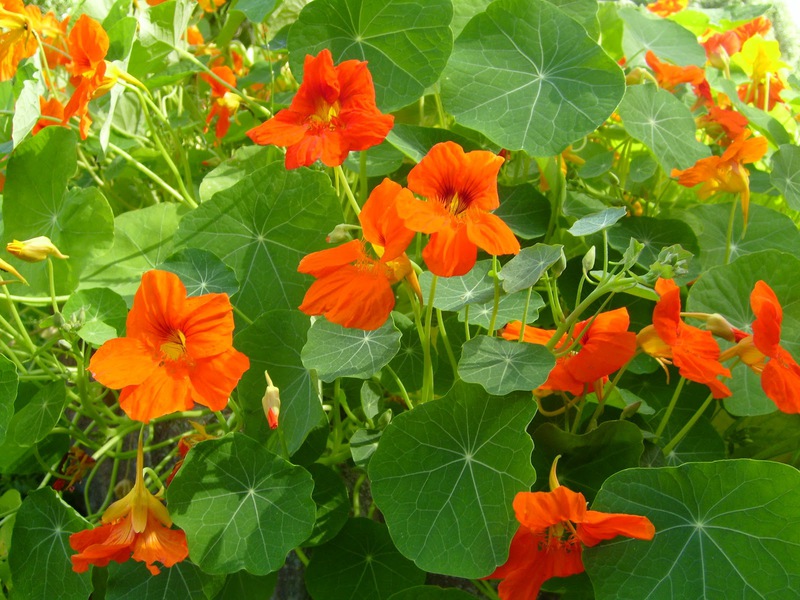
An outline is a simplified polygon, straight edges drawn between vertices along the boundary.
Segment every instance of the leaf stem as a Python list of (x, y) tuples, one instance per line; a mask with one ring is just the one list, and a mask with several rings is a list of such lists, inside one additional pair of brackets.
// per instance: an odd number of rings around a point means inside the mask
[(672, 413), (673, 412), (686, 380), (684, 377), (681, 377), (679, 382), (674, 392), (664, 415), (655, 433), (655, 437), (660, 437), (665, 429)]
[(348, 201), (356, 216), (360, 215), (361, 209), (353, 193), (343, 169), (341, 165), (334, 167), (334, 168), (338, 178), (342, 183), (346, 197), (347, 197)]
[(704, 402), (691, 418), (684, 426), (663, 449), (663, 455), (668, 456), (692, 428), (703, 414), (713, 399), (713, 394), (709, 394)]

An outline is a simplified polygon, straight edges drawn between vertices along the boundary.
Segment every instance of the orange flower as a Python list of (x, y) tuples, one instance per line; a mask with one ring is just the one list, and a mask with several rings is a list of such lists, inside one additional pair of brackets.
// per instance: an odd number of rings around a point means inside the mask
[(666, 63), (660, 61), (653, 52), (648, 50), (645, 57), (648, 65), (653, 71), (659, 86), (666, 90), (671, 91), (676, 87), (681, 84), (687, 83), (691, 84), (696, 88), (705, 82), (705, 71), (699, 67), (692, 65), (685, 67), (673, 65)]
[(137, 478), (132, 490), (125, 497), (108, 507), (101, 518), (103, 524), (99, 527), (70, 535), (70, 546), (79, 553), (71, 557), (73, 570), (78, 573), (86, 572), (90, 565), (105, 566), (111, 561), (122, 563), (130, 559), (145, 563), (152, 575), (159, 575), (160, 569), (153, 564), (157, 561), (168, 568), (188, 557), (188, 548), (184, 531), (171, 529), (172, 521), (164, 504), (152, 495), (144, 484), (143, 471), (143, 454), (140, 440), (137, 456)]
[(647, 9), (651, 12), (662, 17), (666, 17), (685, 9), (688, 4), (688, 0), (658, 0), (655, 2), (647, 5)]
[[(239, 109), (239, 97), (216, 79), (208, 74), (202, 72), (201, 77), (211, 85), (211, 97), (213, 102), (207, 118), (205, 132), (214, 117), (218, 118), (215, 130), (216, 137), (220, 139), (224, 137), (229, 129), (231, 116)], [(236, 77), (230, 68), (226, 66), (218, 66), (211, 69), (213, 73), (232, 87), (236, 87)]]
[(763, 36), (769, 32), (772, 26), (771, 21), (767, 18), (763, 16), (759, 16), (752, 20), (737, 27), (733, 30), (742, 44), (749, 39), (757, 35)]
[(714, 137), (721, 136), (718, 141), (721, 146), (729, 146), (735, 138), (739, 137), (745, 130), (749, 122), (745, 116), (734, 110), (724, 109), (715, 105), (711, 105), (707, 114), (700, 117), (697, 121), (699, 126), (705, 128), (708, 134)]
[(466, 154), (457, 143), (445, 142), (435, 145), (421, 161), (408, 173), (408, 187), (414, 192), (426, 198), (427, 202), (418, 200), (409, 195), (401, 198), (398, 204), (398, 212), (408, 228), (414, 231), (430, 234), (430, 239), (423, 252), (425, 263), (433, 274), (446, 277), (463, 275), (470, 271), (476, 262), (478, 247), (494, 255), (519, 253), (519, 243), (510, 228), (498, 217), (488, 212), (499, 207), (497, 187), (497, 174), (503, 162), (502, 158), (488, 151), (473, 151)]
[(65, 17), (60, 23), (55, 15), (52, 11), (42, 16), (40, 36), (45, 57), (48, 66), (51, 70), (60, 65), (66, 66), (70, 61), (69, 49), (67, 43), (67, 27), (71, 18)]
[(226, 0), (198, 0), (198, 3), (204, 11), (209, 13), (217, 11), (215, 10), (225, 4)]
[[(620, 308), (612, 311), (601, 313), (594, 318), (580, 322), (575, 326), (571, 335), (564, 335), (555, 348), (556, 352), (572, 347), (568, 354), (557, 358), (556, 364), (545, 383), (540, 386), (539, 390), (565, 391), (578, 395), (594, 389), (597, 382), (603, 379), (620, 368), (632, 358), (636, 351), (636, 334), (628, 331), (629, 317), (626, 308)], [(552, 337), (555, 331), (526, 326), (523, 341), (536, 344), (545, 345)], [(501, 335), (506, 339), (518, 340), (521, 322), (515, 321), (505, 327)]]
[(780, 93), (785, 89), (786, 85), (780, 75), (768, 74), (766, 76), (769, 80), (769, 88), (765, 82), (740, 84), (737, 88), (737, 93), (741, 101), (759, 108), (764, 109), (768, 112), (772, 110), (777, 103), (784, 103)]
[(729, 61), (729, 57), (740, 51), (742, 41), (735, 31), (727, 31), (720, 33), (716, 33), (712, 35), (701, 44), (705, 49), (708, 61), (711, 65), (719, 69), (725, 69)]
[(532, 600), (536, 598), (543, 583), (553, 577), (565, 577), (583, 572), (582, 551), (584, 546), (591, 547), (620, 535), (649, 541), (656, 535), (654, 526), (647, 517), (589, 510), (584, 496), (559, 485), (550, 492), (521, 492), (516, 495), (513, 505), (520, 526), (511, 543), (508, 560), (486, 579), (503, 579), (498, 589), (501, 600)]
[[(384, 324), (395, 304), (395, 297), (391, 286), (405, 277), (409, 278), (412, 286), (418, 285), (409, 261), (404, 252), (415, 233), (404, 227), (397, 214), (396, 206), (400, 198), (412, 195), (409, 191), (386, 178), (371, 194), (359, 216), (365, 240), (354, 240), (337, 247), (312, 253), (301, 260), (297, 271), (315, 276), (317, 280), (310, 286), (299, 309), (308, 315), (323, 315), (330, 321), (347, 327), (373, 331)], [(380, 259), (373, 258), (367, 251), (366, 242), (370, 242)]]
[(153, 270), (144, 274), (126, 323), (126, 337), (109, 340), (92, 356), (89, 368), (96, 380), (109, 388), (122, 390), (119, 399), (120, 406), (130, 418), (144, 422), (177, 411), (189, 410), (195, 402), (219, 411), (226, 406), (230, 394), (249, 364), (248, 357), (232, 348), (233, 319), (232, 308), (227, 295), (219, 293), (187, 298), (185, 288), (177, 276), (169, 272)]
[(54, 119), (46, 118), (40, 118), (34, 126), (32, 130), (32, 135), (36, 134), (43, 128), (51, 126), (63, 126), (64, 107), (58, 99), (54, 97), (48, 100), (40, 96), (39, 100), (41, 117), (51, 117)]
[(40, 31), (41, 21), (41, 10), (34, 5), (24, 6), (21, 0), (0, 0), (0, 27), (8, 30), (0, 35), (0, 81), (8, 81), (14, 76), (20, 61), (33, 55), (38, 47), (35, 32)]
[(643, 350), (662, 364), (673, 364), (679, 368), (680, 375), (689, 380), (707, 385), (716, 399), (731, 396), (731, 390), (716, 378), (720, 375), (730, 378), (731, 372), (720, 363), (720, 349), (711, 332), (691, 326), (681, 320), (681, 310), (680, 289), (671, 279), (658, 279), (655, 288), (660, 297), (653, 314), (653, 324), (646, 327), (638, 334), (637, 341)]
[(394, 117), (380, 113), (376, 106), (374, 86), (366, 62), (354, 60), (346, 61), (335, 67), (330, 50), (324, 49), (315, 57), (305, 56), (304, 78), (289, 108), (280, 111), (274, 117), (249, 131), (248, 136), (258, 145), (274, 144), (287, 147), (285, 163), (287, 169), (311, 165), (319, 158), (327, 166), (334, 167), (342, 164), (350, 151), (365, 150), (382, 142), (393, 125)]
[(199, 46), (205, 44), (205, 41), (201, 32), (199, 28), (195, 25), (192, 25), (186, 28), (185, 38), (187, 42), (190, 46)]

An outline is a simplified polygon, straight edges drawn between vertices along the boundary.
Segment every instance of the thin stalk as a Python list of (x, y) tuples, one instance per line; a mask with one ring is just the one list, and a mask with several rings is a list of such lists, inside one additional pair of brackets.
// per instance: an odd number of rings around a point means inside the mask
[(663, 449), (663, 453), (666, 457), (669, 455), (696, 423), (708, 407), (713, 399), (713, 394), (709, 394), (709, 395), (701, 406), (684, 426)]
[(49, 287), (51, 302), (51, 306), (55, 315), (60, 312), (56, 299), (55, 288), (54, 273), (54, 269), (52, 259), (48, 256), (46, 260)]
[(366, 201), (368, 197), (367, 161), (367, 157), (366, 150), (360, 152), (359, 161), (359, 187), (361, 204), (363, 205)]
[(492, 257), (492, 266), (494, 286), (494, 297), (493, 308), (488, 331), (488, 336), (493, 337), (495, 334), (495, 326), (499, 308), (500, 294), (500, 286), (498, 272), (498, 265), (497, 258), (494, 254)]
[(431, 356), (431, 329), (433, 309), (433, 304), (438, 276), (433, 275), (431, 285), (425, 316), (423, 348), (424, 368), (423, 384), (421, 402), (427, 402), (433, 398), (433, 370)]
[(350, 187), (349, 183), (341, 165), (334, 167), (334, 168), (338, 178), (342, 183), (343, 188), (348, 201), (356, 216), (360, 215), (361, 209)]
[(730, 262), (730, 258), (732, 242), (732, 238), (736, 209), (738, 201), (738, 197), (735, 197), (732, 204), (731, 211), (726, 232), (726, 243), (724, 264), (728, 264)]
[(655, 433), (655, 437), (660, 437), (665, 429), (671, 415), (676, 405), (686, 380), (684, 377), (681, 377), (663, 417)]
[(458, 379), (457, 366), (457, 362), (455, 358), (454, 353), (450, 344), (443, 320), (442, 311), (438, 308), (436, 309), (438, 330), (443, 342), (454, 376)]
[(402, 397), (405, 402), (408, 409), (413, 409), (413, 404), (405, 387), (402, 381), (393, 369), (388, 365), (382, 368), (385, 368), (395, 381), (398, 386), (400, 393)]
[(168, 194), (181, 203), (185, 202), (185, 198), (175, 189), (156, 174), (125, 151), (109, 141), (108, 146), (110, 149), (124, 158), (136, 169), (148, 177)]
[(469, 313), (470, 305), (467, 305), (464, 310), (465, 310), (465, 317), (464, 321), (465, 333), (465, 338), (467, 342), (471, 339), (471, 335), (469, 325)]

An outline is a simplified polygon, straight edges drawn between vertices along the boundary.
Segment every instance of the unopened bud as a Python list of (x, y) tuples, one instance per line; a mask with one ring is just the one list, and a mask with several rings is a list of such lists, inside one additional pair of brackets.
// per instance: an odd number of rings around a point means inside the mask
[(560, 256), (557, 262), (551, 267), (553, 275), (556, 278), (560, 276), (566, 268), (567, 264), (567, 259), (562, 247), (560, 251)]
[(326, 238), (327, 243), (338, 244), (351, 241), (353, 238), (350, 232), (353, 226), (346, 224), (339, 224), (330, 232)]
[[(28, 285), (28, 283), (22, 275), (11, 265), (4, 260), (0, 259), (0, 270), (1, 270), (12, 275), (22, 282)], [(4, 285), (11, 282), (12, 284), (13, 280), (4, 280), (0, 281), (0, 285)]]
[(588, 273), (594, 266), (596, 257), (596, 247), (592, 246), (588, 252), (584, 256), (582, 260), (582, 268), (584, 273)]
[(279, 389), (275, 387), (267, 371), (265, 371), (265, 376), (267, 384), (266, 390), (262, 400), (262, 406), (269, 425), (272, 430), (278, 428), (278, 421), (280, 409), (280, 400)]
[(557, 455), (554, 460), (552, 464), (549, 476), (549, 486), (551, 492), (560, 486), (556, 473), (557, 467), (558, 462), (562, 455)]
[(734, 327), (721, 315), (716, 313), (714, 314), (710, 314), (706, 320), (706, 328), (716, 336), (732, 342), (735, 341)]
[(27, 262), (39, 262), (44, 260), (49, 256), (61, 259), (66, 259), (70, 257), (61, 253), (48, 237), (44, 236), (40, 236), (24, 241), (14, 240), (7, 244), (7, 251), (18, 258)]

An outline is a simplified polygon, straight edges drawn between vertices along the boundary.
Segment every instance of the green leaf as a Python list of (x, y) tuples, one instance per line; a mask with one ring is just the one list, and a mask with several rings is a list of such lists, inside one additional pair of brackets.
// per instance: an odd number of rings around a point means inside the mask
[(366, 598), (378, 600), (388, 599), (395, 591), (422, 584), (426, 575), (397, 551), (384, 525), (364, 518), (350, 519), (335, 539), (314, 551), (305, 574), (306, 586), (313, 600), (349, 600), (357, 598)]
[(316, 509), (312, 497), (313, 482), (308, 472), (267, 451), (252, 438), (235, 433), (216, 440), (206, 441), (192, 449), (167, 491), (170, 514), (178, 526), (186, 531), (191, 558), (205, 573), (232, 573), (244, 569), (255, 575), (264, 575), (281, 567), (288, 552), (309, 537), (313, 527)]
[(297, 266), (305, 254), (325, 248), (324, 235), (342, 221), (341, 209), (329, 178), (325, 174), (304, 168), (287, 171), (281, 162), (274, 162), (252, 172), (229, 188), (219, 191), (209, 200), (183, 218), (176, 236), (176, 243), (191, 248), (202, 248), (214, 253), (233, 269), (240, 284), (240, 291), (232, 299), (233, 305), (252, 319), (268, 310), (283, 308), (295, 309), (301, 302), (310, 278), (297, 272)]
[(720, 597), (789, 598), (800, 586), (800, 573), (791, 566), (800, 562), (800, 517), (797, 499), (800, 492), (800, 472), (786, 465), (767, 461), (730, 460), (708, 463), (692, 463), (673, 468), (631, 469), (614, 475), (605, 482), (591, 509), (600, 511), (648, 516), (655, 526), (657, 536), (650, 542), (620, 538), (583, 551), (584, 563), (599, 600), (618, 598), (621, 588), (630, 598), (707, 598), (711, 590)]
[[(408, 391), (413, 391), (421, 389), (424, 377), (424, 352), (419, 334), (413, 321), (399, 313), (393, 313), (394, 324), (401, 331), (400, 347), (397, 353), (390, 361), (389, 365)], [(393, 376), (387, 373), (383, 378), (386, 388), (396, 393), (401, 392)], [(434, 374), (439, 360), (434, 352), (431, 357)], [(376, 415), (366, 415), (371, 417)]]
[(4, 356), (0, 355), (0, 444), (3, 444), (7, 434), (9, 424), (13, 417), (15, 400), (17, 396), (18, 379), (16, 366), (9, 359)]
[(339, 377), (350, 377), (366, 379), (375, 374), (396, 355), (400, 347), (401, 334), (394, 326), (391, 319), (377, 330), (368, 331), (343, 327), (321, 318), (315, 321), (308, 332), (308, 339), (302, 351), (301, 358), (304, 366), (308, 369), (315, 369), (321, 381), (330, 382)]
[(283, 158), (279, 149), (274, 146), (245, 146), (237, 149), (231, 158), (225, 161), (206, 175), (200, 183), (199, 190), (200, 199), (204, 203), (210, 199), (218, 192), (228, 189), (241, 180), (268, 164)]
[(697, 161), (710, 155), (709, 148), (695, 139), (696, 125), (689, 109), (679, 100), (669, 92), (651, 85), (638, 85), (629, 87), (619, 108), (619, 112), (628, 133), (652, 151), (665, 173), (670, 174), (673, 168), (683, 169), (693, 166)]
[(772, 157), (772, 171), (770, 177), (772, 184), (780, 191), (789, 207), (795, 210), (800, 210), (800, 149), (798, 146), (786, 144), (780, 146), (779, 150)]
[(70, 557), (75, 553), (69, 546), (69, 535), (90, 528), (90, 524), (59, 498), (51, 488), (46, 487), (29, 493), (17, 512), (9, 555), (9, 564), (13, 576), (15, 596), (21, 598), (57, 598), (65, 600), (85, 600), (92, 591), (91, 576), (88, 572), (80, 574), (73, 572)]
[(641, 243), (643, 247), (636, 261), (640, 265), (648, 267), (657, 261), (659, 254), (663, 248), (678, 244), (696, 256), (700, 253), (697, 238), (691, 228), (683, 221), (676, 219), (668, 219), (648, 217), (637, 217), (624, 220), (615, 227), (611, 228), (608, 232), (609, 245), (618, 251), (623, 253), (631, 248), (630, 244), (632, 239)]
[[(488, 276), (492, 266), (492, 260), (483, 260), (476, 263), (472, 270), (465, 275), (445, 278), (441, 277), (437, 279), (435, 294), (433, 302), (434, 307), (441, 310), (456, 311), (469, 304), (485, 302), (494, 297), (494, 280)], [(430, 290), (434, 275), (428, 271), (424, 271), (419, 278), (420, 286), (423, 296), (427, 301), (430, 296)]]
[[(701, 416), (692, 427), (691, 431), (686, 435), (664, 459), (667, 466), (676, 466), (686, 463), (720, 460), (727, 459), (726, 444), (708, 418)], [(695, 410), (688, 410), (684, 408), (676, 408), (663, 433), (663, 440), (671, 440), (688, 420), (694, 415)]]
[[(557, 455), (562, 455), (558, 462), (557, 475), (560, 483), (577, 492), (582, 492), (591, 503), (606, 478), (623, 469), (639, 466), (639, 459), (644, 449), (641, 430), (629, 421), (610, 421), (602, 423), (591, 432), (580, 435), (566, 432), (551, 423), (546, 423), (537, 428), (533, 435), (536, 450), (533, 454), (533, 464), (539, 474), (548, 472)], [(536, 486), (536, 490), (547, 491), (547, 478), (541, 478)]]
[(180, 562), (169, 568), (162, 568), (160, 574), (155, 576), (151, 574), (144, 563), (131, 560), (121, 564), (109, 563), (108, 576), (105, 600), (135, 600), (145, 598), (149, 600), (168, 600), (174, 598), (209, 599), (213, 597), (207, 593), (216, 578), (204, 573), (196, 566), (187, 560)]
[(374, 81), (377, 105), (383, 112), (391, 112), (412, 103), (425, 93), (425, 89), (438, 81), (452, 47), (452, 33), (449, 27), (453, 15), (452, 4), (449, 0), (427, 0), (423, 3), (412, 0), (317, 0), (306, 5), (290, 30), (288, 45), (292, 72), (300, 81), (303, 73), (303, 62), (306, 55), (316, 55), (326, 47), (332, 52), (335, 65), (349, 59), (366, 60)]
[(372, 429), (358, 429), (352, 436), (350, 440), (350, 450), (353, 461), (357, 466), (363, 469), (367, 469), (370, 460), (378, 446), (382, 434), (382, 430)]
[(308, 317), (296, 310), (281, 309), (266, 312), (251, 325), (236, 335), (234, 341), (234, 346), (250, 358), (251, 367), (243, 376), (238, 388), (245, 415), (245, 432), (257, 439), (263, 439), (269, 430), (262, 404), (267, 385), (264, 372), (268, 371), (275, 386), (279, 388), (281, 403), (279, 427), (290, 455), (300, 449), (307, 435), (325, 418), (319, 394), (310, 375), (303, 365), (300, 357), (309, 324)]
[(102, 288), (94, 288), (74, 292), (63, 306), (62, 314), (66, 321), (65, 327), (73, 330), (80, 338), (98, 348), (107, 340), (120, 336), (125, 328), (128, 311), (127, 306), (123, 298), (111, 290)]
[(386, 429), (368, 468), (374, 500), (383, 514), (393, 539), (399, 550), (423, 569), (433, 572), (471, 578), (485, 576), (506, 559), (510, 541), (518, 526), (511, 507), (515, 492), (529, 489), (536, 476), (529, 462), (532, 444), (525, 430), (536, 409), (528, 393), (500, 398), (488, 396), (479, 386), (457, 383), (445, 396), (417, 407), (396, 417)]
[(464, 345), (458, 367), (459, 376), (466, 382), (479, 384), (490, 394), (502, 396), (514, 391), (531, 391), (546, 381), (548, 375), (555, 365), (555, 359), (552, 353), (542, 345), (516, 342), (494, 337), (480, 336), (467, 341)]
[(491, 2), (491, 0), (461, 0), (453, 3), (453, 10), (454, 12), (451, 27), (454, 37), (459, 35), (469, 21), (476, 15), (484, 11)]
[(395, 124), (387, 136), (386, 141), (415, 162), (420, 162), (432, 147), (438, 143), (449, 141), (453, 141), (459, 144), (466, 152), (481, 149), (480, 145), (458, 134), (445, 129), (415, 126), (406, 124)]
[(505, 292), (511, 294), (528, 288), (535, 285), (549, 267), (558, 262), (563, 254), (563, 246), (557, 245), (535, 244), (534, 246), (523, 248), (520, 253), (503, 266), (499, 276)]
[(276, 0), (238, 0), (234, 7), (235, 9), (244, 13), (246, 17), (251, 23), (258, 24), (262, 23), (265, 19), (267, 15), (271, 13), (274, 9), (276, 4)]
[(597, 16), (598, 10), (598, 0), (547, 0), (552, 4), (556, 6), (583, 26), (592, 38), (596, 40), (599, 36), (600, 30)]
[(181, 217), (186, 213), (186, 209), (175, 204), (164, 203), (121, 214), (114, 219), (115, 238), (113, 247), (109, 252), (94, 261), (81, 278), (81, 289), (100, 287), (107, 288), (125, 297), (133, 296), (140, 284), (141, 276), (145, 271), (156, 268), (160, 264), (173, 252), (173, 237)]
[(158, 268), (178, 275), (185, 286), (189, 297), (212, 293), (224, 293), (230, 296), (238, 291), (239, 285), (233, 270), (224, 263), (214, 254), (207, 250), (191, 248), (176, 253), (166, 259)]
[(347, 521), (350, 509), (350, 503), (347, 489), (340, 475), (335, 472), (329, 467), (316, 463), (309, 466), (308, 469), (314, 481), (314, 489), (312, 497), (316, 505), (316, 519), (311, 536), (304, 542), (302, 546), (318, 546), (328, 541), (337, 535)]
[(385, 141), (380, 144), (361, 152), (351, 152), (345, 162), (345, 166), (355, 172), (360, 172), (360, 162), (362, 153), (366, 153), (366, 173), (368, 177), (375, 177), (388, 175), (398, 170), (402, 165), (404, 157), (403, 153), (387, 141)]
[(545, 0), (497, 0), (470, 21), (457, 39), (449, 62), (442, 78), (442, 99), (447, 109), (459, 123), (482, 133), (502, 147), (514, 150), (522, 149), (534, 156), (550, 156), (560, 153), (566, 146), (593, 131), (609, 117), (622, 98), (625, 86), (622, 71), (589, 36), (582, 26)]
[(277, 581), (277, 572), (263, 576), (252, 575), (243, 570), (229, 575), (228, 576), (224, 585), (220, 592), (214, 597), (214, 600), (241, 600), (247, 598), (266, 598), (271, 597), (275, 588)]
[(549, 200), (529, 183), (509, 188), (500, 186), (499, 191), (501, 206), (493, 212), (500, 217), (518, 237), (527, 240), (545, 236), (550, 218), (551, 210)]
[[(502, 296), (498, 304), (498, 310), (495, 322), (495, 329), (500, 329), (513, 320), (521, 321), (528, 295), (525, 291)], [(488, 329), (491, 323), (491, 318), (494, 308), (494, 301), (469, 306), (469, 325), (476, 325)], [(529, 324), (537, 321), (539, 310), (545, 306), (545, 302), (538, 293), (531, 293), (526, 322)], [(458, 320), (462, 322), (466, 321), (466, 307), (460, 310), (458, 314)]]
[(390, 596), (389, 600), (474, 600), (475, 597), (463, 591), (453, 588), (443, 588), (425, 585), (426, 586), (417, 586), (400, 591)]
[(617, 208), (608, 208), (596, 213), (591, 214), (576, 221), (567, 231), (575, 237), (581, 237), (599, 232), (610, 227), (626, 216), (627, 212), (626, 208), (621, 207)]
[(16, 444), (22, 447), (29, 447), (43, 439), (47, 436), (58, 421), (65, 407), (67, 401), (65, 384), (60, 381), (51, 383), (37, 392), (25, 406), (17, 412), (11, 420), (9, 425), (10, 439)]
[(12, 120), (12, 127), (11, 138), (15, 147), (19, 145), (30, 133), (40, 117), (40, 108), (39, 99), (45, 92), (44, 87), (40, 80), (39, 71), (35, 72), (32, 79), (25, 80), (18, 98), (14, 104), (14, 112)]
[(647, 50), (651, 50), (661, 61), (668, 61), (680, 66), (694, 65), (704, 67), (706, 60), (706, 55), (704, 50), (693, 33), (678, 24), (671, 21), (634, 8), (624, 7), (618, 9), (618, 15), (623, 19), (625, 26), (623, 37), (623, 49), (626, 56), (631, 57), (641, 55), (640, 61), (644, 65), (644, 56)]

